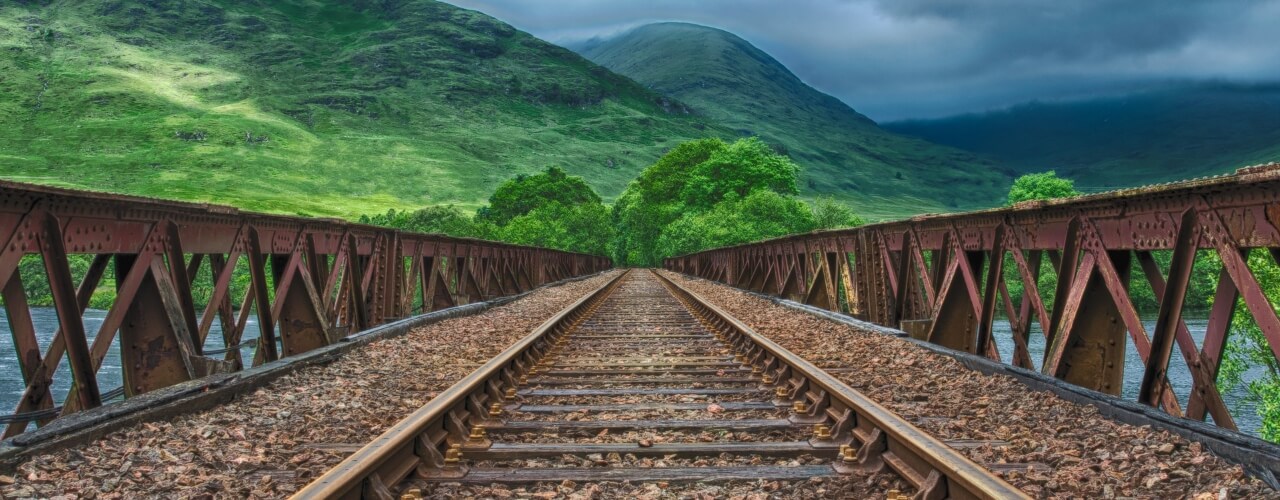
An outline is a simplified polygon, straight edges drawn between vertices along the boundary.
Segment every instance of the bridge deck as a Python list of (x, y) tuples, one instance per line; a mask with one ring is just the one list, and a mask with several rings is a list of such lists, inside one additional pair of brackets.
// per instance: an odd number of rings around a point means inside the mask
[[(405, 336), (371, 343), (329, 364), (305, 367), (265, 387), (215, 408), (115, 432), (71, 448), (30, 457), (0, 477), (0, 492), (5, 498), (96, 491), (100, 497), (175, 496), (204, 494), (286, 496), (317, 476), (565, 306), (609, 279), (603, 276), (535, 292), (523, 299), (475, 316), (453, 319), (422, 327)], [(1047, 393), (1032, 391), (1010, 377), (985, 375), (968, 370), (952, 358), (930, 352), (901, 339), (861, 330), (782, 306), (724, 286), (667, 273), (668, 277), (711, 301), (770, 339), (821, 366), (839, 367), (829, 373), (904, 417), (1034, 496), (1121, 496), (1178, 498), (1226, 491), (1231, 498), (1278, 498), (1276, 493), (1194, 442), (1162, 432), (1107, 420), (1093, 407), (1069, 402)], [(606, 491), (587, 483), (528, 490), (550, 492)], [(661, 493), (661, 485), (629, 485), (629, 494)], [(681, 414), (683, 401), (652, 410)], [(726, 404), (725, 412), (760, 411)], [(767, 483), (765, 489), (775, 489), (786, 483)], [(1000, 463), (1019, 463), (1016, 471)]]
[(1002, 477), (1036, 497), (1059, 496), (1094, 498), (1117, 496), (1180, 498), (1228, 490), (1231, 499), (1277, 495), (1258, 480), (1237, 480), (1240, 468), (1208, 452), (1202, 444), (1146, 427), (1120, 423), (1100, 415), (1095, 407), (1070, 402), (1046, 392), (1032, 391), (1013, 377), (985, 375), (968, 369), (953, 358), (928, 351), (901, 338), (866, 331), (783, 306), (730, 287), (666, 272), (667, 276), (717, 304), (772, 340), (823, 367), (842, 367), (831, 372), (840, 379), (939, 438), (997, 444), (957, 448), (975, 462), (1037, 464), (1032, 470), (1005, 470)]

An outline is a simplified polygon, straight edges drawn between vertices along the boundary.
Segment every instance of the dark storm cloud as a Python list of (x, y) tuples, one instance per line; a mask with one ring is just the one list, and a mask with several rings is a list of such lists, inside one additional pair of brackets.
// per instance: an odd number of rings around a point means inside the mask
[(701, 0), (455, 0), (456, 5), (483, 11), (550, 41), (563, 43), (611, 34), (654, 21), (685, 21), (723, 28), (740, 35), (779, 59), (809, 84), (838, 97), (877, 120), (934, 116), (999, 107), (1033, 99), (1069, 98), (1129, 91), (1181, 81), (1210, 79), (1248, 82), (1280, 80), (1280, 45), (1273, 29), (1280, 21), (1280, 0), (1091, 0)]

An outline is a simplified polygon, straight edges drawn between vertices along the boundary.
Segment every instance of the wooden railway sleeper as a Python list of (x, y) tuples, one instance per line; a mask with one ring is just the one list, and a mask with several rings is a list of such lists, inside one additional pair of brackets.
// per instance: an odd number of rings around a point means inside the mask
[[(734, 369), (749, 372), (759, 388), (773, 391), (775, 407), (790, 407), (793, 424), (811, 425), (814, 433), (807, 446), (835, 455), (831, 471), (839, 472), (893, 471), (918, 490), (914, 498), (1018, 498), (1024, 496), (998, 479), (981, 477), (974, 465), (925, 435), (805, 361), (798, 358), (666, 280), (660, 279), (670, 292), (710, 332), (722, 340), (741, 366)], [(323, 483), (300, 492), (348, 497), (389, 498), (408, 472), (424, 480), (455, 478), (466, 483), (503, 478), (491, 468), (467, 469), (464, 460), (466, 453), (494, 449), (485, 429), (502, 420), (504, 408), (520, 408), (516, 392), (538, 373), (554, 371), (550, 365), (570, 356), (565, 350), (574, 329), (597, 312), (620, 278), (580, 301), (523, 341), (515, 344), (481, 370), (454, 386), (467, 388), (449, 395), (448, 401), (425, 406), (397, 427), (419, 430), (408, 451), (379, 437), (380, 446), (368, 446), (316, 482)], [(628, 333), (626, 315), (617, 321), (597, 320), (594, 328)], [(363, 479), (355, 484), (343, 481), (362, 475)], [(405, 489), (401, 494), (421, 494), (421, 490)], [(530, 478), (543, 476), (515, 473), (517, 477)]]
[[(964, 498), (990, 496), (996, 491), (1003, 491), (1002, 496), (1026, 497), (1001, 480), (980, 478), (970, 475), (965, 478), (973, 481), (974, 491), (962, 488), (952, 492), (950, 478), (915, 451), (914, 447), (927, 450), (937, 449), (929, 443), (916, 443), (911, 446), (898, 443), (868, 418), (864, 418), (853, 408), (835, 400), (823, 384), (816, 383), (806, 374), (792, 368), (790, 362), (782, 362), (783, 367), (775, 370), (778, 376), (774, 384), (776, 395), (775, 403), (791, 403), (795, 414), (791, 420), (804, 420), (808, 416), (817, 429), (817, 439), (810, 440), (811, 445), (839, 445), (839, 458), (832, 465), (840, 472), (875, 472), (890, 469), (917, 488), (916, 499)], [(709, 315), (723, 321), (725, 337), (731, 340), (737, 351), (752, 353), (757, 350), (781, 349), (776, 346), (765, 349), (762, 343), (754, 342), (745, 325), (730, 321), (713, 307), (692, 299), (692, 295), (663, 277), (663, 282), (687, 304), (693, 303), (700, 316)], [(967, 467), (964, 457), (957, 456), (941, 459), (949, 466)], [(769, 363), (769, 356), (752, 360)], [(770, 373), (766, 363), (765, 374)], [(763, 343), (773, 344), (764, 338)], [(853, 443), (858, 443), (855, 453)]]

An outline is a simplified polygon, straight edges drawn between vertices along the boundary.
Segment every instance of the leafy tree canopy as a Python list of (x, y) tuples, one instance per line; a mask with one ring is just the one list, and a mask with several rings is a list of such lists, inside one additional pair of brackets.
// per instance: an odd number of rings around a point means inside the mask
[(698, 140), (678, 145), (641, 174), (616, 201), (611, 211), (583, 180), (554, 167), (534, 176), (522, 175), (503, 183), (490, 198), (491, 205), (471, 217), (450, 205), (361, 217), (360, 221), (414, 231), (501, 240), (514, 243), (601, 255), (612, 255), (618, 265), (657, 265), (663, 257), (805, 231), (856, 226), (864, 222), (847, 207), (830, 198), (819, 199), (811, 206), (795, 198), (798, 167), (790, 160), (754, 137), (730, 143), (717, 139)]
[(558, 167), (548, 167), (545, 172), (534, 175), (520, 175), (499, 185), (489, 200), (489, 205), (478, 212), (478, 219), (494, 223), (499, 226), (504, 226), (514, 218), (527, 214), (540, 207), (554, 202), (567, 206), (583, 204), (601, 204), (601, 198), (581, 177), (568, 175), (564, 170)]
[(391, 210), (384, 214), (360, 217), (361, 222), (411, 231), (487, 239), (606, 256), (609, 243), (616, 233), (609, 211), (596, 193), (579, 178), (566, 175), (563, 170), (554, 167), (539, 175), (518, 177), (504, 183), (490, 199), (495, 205), (482, 210), (473, 217), (454, 206), (432, 206), (414, 211)]
[(512, 243), (565, 250), (596, 255), (607, 255), (608, 243), (614, 238), (616, 230), (611, 220), (609, 209), (601, 203), (567, 206), (557, 202), (551, 202), (535, 209), (526, 214), (513, 218), (501, 231), (504, 240)]
[[(619, 233), (610, 251), (617, 262), (635, 265), (655, 265), (678, 249), (708, 248), (701, 245), (744, 238), (746, 242), (772, 233), (768, 218), (757, 220), (762, 225), (748, 238), (742, 231), (747, 231), (742, 218), (719, 216), (697, 219), (699, 215), (712, 211), (722, 202), (741, 203), (757, 192), (766, 191), (778, 196), (769, 199), (780, 200), (797, 193), (798, 167), (787, 157), (777, 154), (759, 139), (751, 138), (727, 143), (716, 138), (689, 142), (676, 147), (643, 172), (614, 204), (614, 221)], [(696, 235), (689, 231), (694, 227), (714, 231), (720, 236)], [(801, 230), (812, 230), (812, 213), (808, 213), (809, 224)], [(671, 225), (684, 218), (681, 228), (672, 229)], [(662, 244), (658, 243), (667, 231), (673, 231)], [(791, 204), (788, 208), (804, 208), (803, 204)], [(752, 203), (763, 202), (764, 198), (756, 198)]]
[(694, 209), (708, 209), (732, 193), (741, 198), (759, 190), (770, 190), (776, 193), (790, 195), (798, 194), (797, 181), (800, 168), (787, 157), (777, 154), (762, 141), (755, 137), (735, 142), (711, 154), (707, 160), (696, 165), (690, 173), (688, 181), (683, 187), (681, 194), (686, 207)]
[(813, 214), (808, 206), (801, 201), (769, 190), (756, 190), (744, 198), (739, 198), (736, 193), (730, 193), (710, 210), (703, 212), (688, 212), (673, 222), (664, 229), (656, 245), (659, 254), (664, 257), (685, 254), (705, 249), (739, 244), (796, 233), (811, 231), (815, 228)]
[(1012, 205), (1023, 201), (1038, 200), (1078, 196), (1081, 194), (1074, 187), (1074, 181), (1058, 177), (1055, 171), (1051, 170), (1046, 172), (1029, 174), (1024, 175), (1015, 180), (1009, 192), (1007, 205)]
[(865, 220), (859, 216), (849, 207), (837, 201), (832, 196), (821, 196), (814, 200), (811, 208), (815, 229), (836, 229), (861, 226), (865, 224)]
[(452, 205), (430, 206), (414, 211), (397, 211), (393, 209), (384, 214), (360, 217), (360, 222), (416, 232), (442, 234), (458, 237), (493, 239), (497, 237), (496, 228), (493, 224), (474, 219), (462, 210)]

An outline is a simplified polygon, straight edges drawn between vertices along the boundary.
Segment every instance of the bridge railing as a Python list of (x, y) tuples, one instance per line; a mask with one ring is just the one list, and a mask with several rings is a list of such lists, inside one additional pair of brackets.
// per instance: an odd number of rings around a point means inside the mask
[[(594, 273), (612, 266), (607, 258), (485, 241), (405, 232), (335, 220), (246, 213), (227, 206), (185, 203), (0, 182), (0, 290), (25, 390), (13, 414), (4, 418), (6, 438), (23, 432), (31, 421), (42, 425), (60, 416), (99, 406), (112, 397), (129, 397), (212, 374), (233, 371), (329, 345), (352, 333), (410, 315), (526, 291), (552, 281)], [(28, 291), (47, 290), (57, 315), (56, 332), (38, 332), (29, 307)], [(101, 387), (97, 376), (114, 344), (118, 348), (123, 387)], [(115, 295), (99, 324), (84, 321), (94, 294)], [(204, 349), (215, 322), (221, 330), (222, 349)], [(256, 319), (258, 338), (242, 340), (251, 317)], [(54, 381), (71, 382), (66, 398), (57, 398)], [(241, 348), (252, 349), (252, 359), (242, 359)], [(65, 356), (69, 370), (58, 371)], [(115, 277), (111, 291), (106, 276)]]
[[(1216, 384), (1233, 320), (1242, 314), (1260, 330), (1272, 354), (1280, 358), (1280, 319), (1259, 278), (1259, 265), (1274, 266), (1280, 258), (1280, 163), (1241, 169), (1231, 175), (962, 214), (932, 215), (850, 229), (810, 233), (666, 259), (668, 269), (812, 305), (905, 331), (922, 340), (1002, 361), (994, 328), (997, 315), (1008, 318), (1012, 350), (1004, 361), (1101, 392), (1121, 395), (1127, 344), (1132, 344), (1144, 366), (1135, 399), (1175, 415), (1203, 421), (1207, 413), (1219, 427), (1237, 428)], [(1198, 342), (1183, 317), (1197, 255), (1221, 267), (1202, 340)], [(1147, 327), (1135, 302), (1134, 283), (1150, 287), (1159, 306), (1153, 328)], [(1170, 369), (1187, 370), (1176, 379), (1191, 382), (1181, 399), (1170, 382)], [(1039, 289), (1043, 274), (1050, 274), (1053, 291)], [(1033, 322), (1039, 324), (1043, 341), (1032, 338)], [(1043, 355), (1032, 357), (1032, 344), (1043, 347)], [(1174, 352), (1186, 363), (1169, 364)]]

